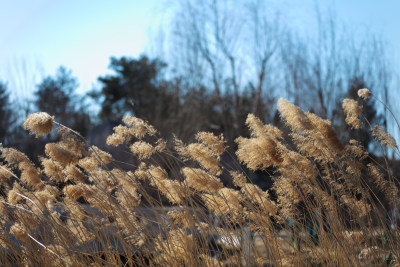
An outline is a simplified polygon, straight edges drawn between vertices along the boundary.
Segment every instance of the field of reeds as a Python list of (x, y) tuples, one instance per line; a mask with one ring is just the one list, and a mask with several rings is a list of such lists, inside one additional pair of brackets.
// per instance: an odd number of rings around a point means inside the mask
[[(0, 263), (6, 266), (301, 266), (398, 266), (400, 254), (400, 234), (396, 218), (398, 206), (398, 183), (387, 162), (379, 163), (356, 140), (340, 141), (331, 123), (280, 98), (277, 107), (285, 124), (283, 129), (265, 124), (251, 113), (246, 120), (250, 136), (237, 138), (235, 155), (229, 152), (224, 137), (200, 131), (192, 144), (185, 144), (176, 137), (171, 140), (160, 139), (156, 129), (140, 118), (125, 116), (123, 124), (114, 128), (114, 132), (107, 140), (107, 145), (119, 147), (127, 158), (134, 156), (135, 161), (119, 162), (108, 153), (92, 146), (76, 132), (60, 124), (47, 113), (33, 113), (25, 120), (24, 127), (37, 137), (47, 135), (56, 127), (60, 141), (45, 145), (45, 157), (40, 158), (41, 166), (36, 166), (26, 155), (12, 148), (1, 147), (0, 181), (2, 194), (0, 198)], [(362, 108), (355, 100), (345, 99), (343, 103), (347, 123), (354, 128), (368, 127), (383, 152), (388, 147), (399, 152), (394, 140), (381, 126), (370, 127), (362, 118)], [(249, 176), (249, 171), (266, 172), (273, 186), (266, 192), (253, 183)], [(367, 89), (361, 89), (358, 94), (367, 101), (371, 94)], [(229, 187), (223, 183), (226, 179), (233, 181)]]

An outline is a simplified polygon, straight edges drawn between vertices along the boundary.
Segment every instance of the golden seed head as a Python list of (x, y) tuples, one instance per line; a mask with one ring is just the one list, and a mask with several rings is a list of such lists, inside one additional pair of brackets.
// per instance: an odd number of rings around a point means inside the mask
[(43, 168), (44, 173), (50, 178), (58, 182), (63, 182), (65, 181), (65, 177), (63, 173), (63, 168), (59, 162), (58, 164), (58, 162), (48, 158), (42, 158), (41, 161)]
[(48, 157), (60, 163), (65, 166), (66, 166), (72, 163), (76, 163), (79, 159), (79, 155), (76, 155), (72, 152), (66, 147), (62, 144), (52, 143), (47, 143), (45, 147), (45, 152)]
[(96, 171), (97, 167), (98, 167), (99, 163), (95, 158), (91, 157), (86, 157), (79, 160), (78, 165), (84, 169), (88, 172), (91, 173), (95, 171)]
[(167, 180), (169, 179), (168, 174), (163, 168), (154, 166), (150, 166), (148, 170), (149, 178), (152, 179), (163, 180)]
[(301, 132), (305, 130), (312, 130), (313, 128), (312, 124), (308, 117), (305, 114), (303, 110), (302, 110), (297, 106), (282, 98), (280, 98), (277, 103), (279, 112), (280, 112), (282, 117), (285, 119), (286, 123), (292, 130), (297, 132)]
[(238, 150), (235, 152), (239, 160), (247, 165), (248, 168), (252, 170), (263, 170), (273, 165), (279, 166), (283, 161), (283, 156), (281, 152), (278, 147), (278, 143), (271, 138), (267, 136), (256, 138), (248, 138), (238, 137), (235, 141), (238, 145)]
[(128, 142), (132, 137), (131, 135), (128, 127), (120, 125), (117, 126), (113, 128), (114, 132), (113, 134), (107, 137), (106, 143), (107, 145), (111, 145), (116, 147), (124, 143), (124, 142)]
[(7, 180), (12, 176), (12, 172), (7, 168), (5, 166), (1, 166), (0, 169), (0, 185), (2, 181)]
[(186, 178), (185, 182), (186, 180), (187, 185), (197, 190), (207, 192), (214, 193), (216, 192), (223, 187), (223, 185), (220, 180), (220, 179), (199, 168), (193, 168), (185, 167), (181, 170)]
[(375, 139), (379, 141), (384, 145), (391, 148), (396, 148), (398, 147), (394, 138), (387, 132), (386, 132), (384, 128), (379, 125), (375, 125), (372, 129), (372, 134)]
[(20, 201), (24, 199), (20, 196), (21, 195), (16, 194), (20, 192), (17, 192), (17, 190), (13, 188), (13, 189), (9, 191), (7, 197), (7, 201), (12, 204), (16, 204)]
[(233, 207), (238, 209), (242, 206), (240, 204), (243, 200), (244, 199), (243, 196), (240, 192), (233, 189), (224, 187), (218, 190), (218, 194), (225, 200)]
[(235, 213), (236, 210), (234, 208), (227, 200), (222, 197), (215, 195), (204, 193), (201, 197), (207, 209), (218, 215), (225, 216), (229, 214), (230, 213)]
[(233, 179), (233, 184), (238, 187), (241, 187), (245, 185), (247, 181), (247, 180), (246, 176), (242, 173), (240, 173), (235, 171), (231, 171), (229, 172)]
[(213, 151), (218, 156), (222, 154), (225, 150), (226, 149), (225, 142), (223, 135), (217, 136), (212, 133), (208, 132), (200, 132), (196, 134), (196, 139), (200, 142), (201, 142)]
[(141, 160), (150, 158), (155, 152), (155, 148), (150, 144), (146, 142), (142, 141), (138, 141), (134, 143), (130, 146), (130, 148), (131, 152), (135, 155)]
[(268, 135), (279, 139), (283, 138), (283, 134), (278, 128), (271, 125), (264, 125), (260, 119), (258, 118), (253, 114), (248, 114), (248, 116), (246, 120), (246, 125), (250, 128), (251, 132), (251, 135), (255, 137), (259, 137)]
[(129, 128), (131, 134), (137, 138), (142, 139), (146, 134), (150, 136), (154, 136), (157, 132), (154, 127), (143, 120), (139, 118), (131, 116), (125, 116), (124, 115), (123, 120), (127, 125), (131, 127), (132, 128)]
[(96, 146), (91, 146), (90, 150), (92, 154), (92, 157), (98, 159), (100, 163), (104, 163), (107, 164), (111, 163), (113, 159), (112, 158), (111, 154), (100, 149)]
[(90, 186), (85, 184), (79, 183), (81, 184), (73, 185), (69, 185), (65, 186), (63, 190), (65, 194), (65, 195), (74, 200), (76, 200), (80, 198), (81, 197), (86, 197), (84, 198), (90, 197), (94, 193)]
[(53, 127), (54, 117), (50, 116), (48, 113), (44, 112), (37, 112), (39, 113), (34, 113), (29, 115), (26, 119), (23, 125), (25, 129), (30, 131), (31, 134), (36, 134), (37, 138), (48, 134), (52, 131)]
[(155, 181), (157, 187), (162, 194), (173, 204), (179, 204), (179, 205), (183, 204), (183, 201), (186, 195), (189, 195), (189, 192), (187, 192), (181, 182), (175, 180), (171, 180), (168, 179), (164, 180)]
[(64, 179), (78, 182), (82, 182), (86, 180), (87, 178), (87, 176), (79, 169), (74, 165), (69, 165), (63, 170), (63, 174), (67, 177)]
[[(324, 143), (325, 146), (327, 146), (332, 149), (336, 152), (338, 153), (342, 152), (343, 148), (343, 147), (336, 133), (329, 120), (325, 120), (312, 113), (307, 112), (309, 113), (306, 113), (308, 118), (310, 119), (317, 131), (315, 131), (324, 137), (322, 139)], [(309, 136), (314, 137), (315, 136), (315, 132), (312, 132)]]
[(27, 242), (29, 239), (29, 238), (25, 230), (25, 227), (19, 223), (17, 221), (15, 224), (11, 226), (10, 231), (11, 234), (14, 235), (16, 239)]
[(358, 96), (363, 99), (365, 100), (369, 99), (372, 95), (372, 94), (369, 89), (365, 88), (363, 89), (359, 89), (358, 92)]
[(190, 159), (191, 157), (189, 152), (187, 148), (183, 142), (183, 141), (179, 139), (176, 135), (173, 135), (174, 139), (176, 153), (177, 151), (178, 153), (184, 162)]
[(187, 149), (189, 153), (191, 158), (196, 161), (204, 168), (208, 170), (214, 175), (219, 175), (221, 172), (219, 165), (219, 155), (216, 155), (213, 150), (210, 149), (210, 148), (203, 144), (198, 143), (194, 143), (187, 146)]
[(362, 127), (362, 124), (358, 117), (362, 112), (362, 106), (359, 106), (356, 100), (346, 98), (343, 101), (342, 107), (346, 116), (345, 120), (347, 124), (351, 126), (352, 128), (359, 129)]

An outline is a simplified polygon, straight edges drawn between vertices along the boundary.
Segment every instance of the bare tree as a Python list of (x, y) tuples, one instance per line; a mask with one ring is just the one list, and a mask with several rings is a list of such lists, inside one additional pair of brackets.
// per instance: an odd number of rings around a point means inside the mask
[(205, 116), (214, 118), (207, 120), (208, 127), (223, 132), (230, 141), (241, 132), (243, 123), (247, 113), (253, 113), (267, 122), (272, 121), (270, 100), (284, 94), (296, 104), (334, 122), (340, 129), (344, 124), (339, 103), (357, 84), (366, 86), (388, 103), (392, 84), (390, 61), (385, 50), (385, 44), (375, 35), (359, 29), (353, 31), (347, 26), (339, 21), (334, 11), (330, 10), (322, 12), (316, 2), (315, 13), (316, 34), (307, 36), (282, 22), (278, 9), (270, 8), (265, 1), (256, 0), (252, 1), (209, 0), (205, 1), (181, 0), (175, 12), (169, 37), (165, 39), (169, 45), (171, 58), (162, 59), (173, 69), (175, 77), (179, 77), (181, 87), (179, 91), (183, 96), (193, 90), (206, 89), (211, 92), (213, 105), (207, 107), (213, 110)]
[(338, 35), (337, 23), (333, 13), (323, 17), (316, 7), (317, 32), (315, 36), (302, 36), (297, 33), (288, 30), (284, 39), (285, 43), (281, 45), (283, 61), (283, 72), (285, 76), (285, 87), (290, 99), (293, 98), (294, 102), (301, 105), (307, 109), (312, 109), (321, 116), (326, 118), (331, 117), (336, 104), (336, 100), (342, 92), (342, 79), (341, 75), (343, 67), (341, 62), (344, 50), (341, 44), (343, 36)]
[(8, 86), (11, 93), (10, 97), (13, 101), (18, 107), (18, 116), (23, 120), (32, 110), (33, 98), (34, 92), (36, 89), (36, 84), (43, 78), (44, 74), (43, 66), (36, 60), (32, 58), (22, 57), (13, 57), (9, 63), (7, 76), (11, 78), (8, 81)]
[(250, 4), (248, 10), (248, 17), (250, 18), (249, 31), (250, 36), (253, 41), (253, 45), (249, 47), (252, 51), (248, 51), (253, 55), (252, 60), (255, 70), (255, 75), (254, 84), (250, 80), (250, 86), (254, 89), (255, 93), (252, 112), (258, 116), (263, 117), (264, 113), (262, 109), (263, 105), (263, 92), (266, 91), (272, 92), (274, 88), (274, 84), (268, 79), (274, 68), (278, 65), (276, 61), (278, 57), (278, 50), (280, 41), (282, 37), (282, 32), (280, 19), (278, 14), (270, 22), (268, 16), (265, 12), (266, 8), (261, 1), (257, 1)]
[(290, 97), (298, 104), (317, 113), (325, 118), (334, 119), (338, 101), (347, 94), (355, 78), (362, 78), (367, 86), (378, 94), (382, 94), (387, 101), (387, 94), (391, 79), (390, 75), (391, 71), (389, 61), (385, 55), (385, 47), (380, 38), (365, 31), (356, 31), (346, 30), (345, 24), (340, 24), (333, 13), (321, 14), (317, 5), (316, 10), (317, 32), (315, 36), (302, 36), (292, 31), (287, 31), (281, 49), (283, 72), (285, 76), (285, 88)]
[[(201, 88), (205, 87), (211, 89), (216, 104), (215, 108), (218, 112), (220, 130), (224, 132), (227, 138), (233, 140), (239, 133), (247, 113), (252, 112), (265, 119), (268, 111), (264, 106), (265, 100), (274, 95), (272, 91), (275, 87), (272, 82), (277, 75), (276, 71), (278, 47), (280, 35), (279, 19), (277, 15), (271, 16), (267, 15), (261, 1), (222, 1), (211, 0), (202, 2), (194, 1), (181, 1), (175, 16), (171, 37), (172, 59), (166, 59), (167, 62), (172, 62), (173, 68), (179, 76), (186, 80), (189, 88)], [(250, 103), (246, 99), (246, 91), (250, 91)]]

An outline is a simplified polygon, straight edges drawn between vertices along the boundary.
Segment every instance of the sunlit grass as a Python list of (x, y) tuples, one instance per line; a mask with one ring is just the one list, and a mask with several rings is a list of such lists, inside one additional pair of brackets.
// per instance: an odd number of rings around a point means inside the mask
[[(141, 119), (127, 116), (124, 121), (107, 140), (107, 144), (120, 148), (119, 152), (135, 159), (124, 164), (117, 161), (108, 153), (88, 144), (79, 134), (59, 124), (50, 115), (43, 113), (32, 114), (24, 123), (25, 128), (40, 137), (49, 133), (56, 124), (61, 140), (45, 145), (45, 157), (40, 159), (41, 166), (35, 166), (23, 153), (11, 148), (1, 148), (3, 160), (0, 171), (1, 188), (4, 193), (0, 200), (1, 224), (0, 244), (2, 251), (0, 258), (2, 264), (16, 264), (32, 266), (85, 266), (89, 265), (162, 266), (277, 266), (306, 265), (359, 266), (383, 264), (399, 265), (399, 230), (389, 214), (398, 207), (397, 180), (385, 166), (379, 165), (355, 139), (343, 144), (338, 138), (330, 122), (307, 112), (281, 98), (277, 105), (285, 125), (285, 130), (264, 124), (251, 113), (246, 120), (251, 136), (236, 138), (237, 149), (232, 161), (222, 160), (229, 155), (224, 137), (202, 132), (196, 135), (196, 143), (185, 144), (177, 138), (169, 141), (159, 137), (156, 129)], [(267, 192), (251, 182), (248, 171), (242, 170), (241, 163), (252, 171), (268, 171), (274, 184)], [(345, 100), (343, 106), (347, 116), (346, 121), (355, 128), (362, 127), (361, 108), (351, 100)], [(381, 128), (373, 135), (384, 144), (398, 150), (394, 140)], [(221, 181), (231, 180), (234, 187), (229, 187)], [(367, 98), (365, 90), (360, 95)]]

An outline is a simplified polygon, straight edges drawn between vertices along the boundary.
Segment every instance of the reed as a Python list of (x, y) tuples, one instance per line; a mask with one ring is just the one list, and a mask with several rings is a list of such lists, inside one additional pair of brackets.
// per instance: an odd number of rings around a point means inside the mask
[[(399, 229), (390, 214), (394, 210), (398, 210), (398, 182), (387, 167), (380, 165), (355, 139), (342, 143), (337, 136), (331, 122), (303, 110), (283, 99), (279, 99), (278, 108), (288, 132), (266, 124), (250, 113), (246, 121), (251, 136), (237, 138), (236, 166), (221, 159), (228, 154), (224, 137), (205, 132), (197, 133), (195, 143), (185, 144), (177, 138), (171, 141), (162, 139), (151, 125), (139, 118), (125, 116), (123, 125), (117, 126), (106, 144), (120, 147), (122, 152), (135, 158), (135, 164), (122, 165), (108, 153), (87, 143), (79, 134), (57, 123), (54, 117), (42, 112), (29, 115), (23, 126), (38, 137), (48, 134), (57, 125), (61, 140), (45, 145), (45, 157), (40, 159), (41, 166), (36, 166), (22, 153), (12, 148), (1, 147), (0, 183), (3, 194), (0, 198), (0, 244), (2, 265), (55, 266), (240, 266), (288, 266), (297, 265), (361, 266), (382, 264), (397, 266), (400, 255)], [(362, 108), (355, 100), (345, 99), (343, 103), (347, 123), (355, 128), (363, 127)], [(240, 163), (253, 171), (272, 171), (273, 186), (266, 192), (252, 183), (247, 171), (242, 170)], [(374, 126), (371, 133), (380, 144), (399, 151), (395, 141), (381, 126)], [(361, 89), (358, 95), (366, 100), (372, 95), (368, 89)], [(233, 187), (228, 187), (221, 181), (227, 177), (233, 181)]]

